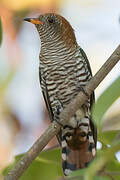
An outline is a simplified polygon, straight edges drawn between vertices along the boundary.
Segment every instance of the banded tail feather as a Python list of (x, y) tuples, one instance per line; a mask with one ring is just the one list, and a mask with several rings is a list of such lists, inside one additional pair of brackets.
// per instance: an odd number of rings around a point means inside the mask
[[(61, 145), (62, 149), (62, 163), (63, 171), (65, 175), (69, 175), (72, 171), (83, 168), (86, 168), (91, 161), (93, 160), (96, 155), (96, 146), (93, 133), (92, 132), (90, 125), (90, 121), (89, 117), (85, 116), (83, 119), (79, 119), (79, 121), (77, 121), (77, 124), (76, 128), (74, 128), (70, 126), (64, 126), (62, 130), (62, 137), (61, 141), (62, 141)], [(77, 116), (73, 117), (76, 118), (76, 117)], [(73, 120), (76, 121), (76, 119)]]

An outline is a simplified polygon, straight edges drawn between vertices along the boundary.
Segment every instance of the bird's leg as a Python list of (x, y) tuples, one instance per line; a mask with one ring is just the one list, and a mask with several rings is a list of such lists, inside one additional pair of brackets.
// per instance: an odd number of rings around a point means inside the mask
[(89, 95), (83, 86), (79, 86), (78, 89), (81, 91), (89, 98)]
[(61, 110), (61, 106), (59, 105), (56, 106), (56, 111), (54, 115), (54, 121), (56, 121), (61, 127), (65, 127), (64, 126), (60, 121), (59, 115), (60, 115)]
[(54, 120), (62, 127), (64, 127), (64, 126), (59, 120), (55, 118)]

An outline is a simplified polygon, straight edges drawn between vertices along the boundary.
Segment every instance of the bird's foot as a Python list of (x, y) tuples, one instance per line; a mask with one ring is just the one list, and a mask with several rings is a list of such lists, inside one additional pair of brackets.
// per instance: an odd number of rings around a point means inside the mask
[(64, 126), (58, 119), (53, 120), (58, 123), (61, 127), (65, 127)]
[(54, 121), (56, 121), (61, 127), (65, 127), (64, 126), (60, 121), (59, 114), (60, 116), (61, 111), (61, 107), (62, 106), (58, 105), (56, 107), (56, 112), (54, 116)]
[(82, 91), (89, 99), (89, 95), (86, 90), (83, 86), (79, 86), (79, 90)]

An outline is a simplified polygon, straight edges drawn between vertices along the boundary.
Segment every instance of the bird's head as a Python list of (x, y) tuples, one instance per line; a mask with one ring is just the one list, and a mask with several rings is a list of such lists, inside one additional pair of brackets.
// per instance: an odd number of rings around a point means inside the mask
[(45, 42), (48, 41), (55, 41), (58, 37), (58, 39), (67, 42), (65, 43), (70, 45), (70, 43), (76, 44), (76, 40), (74, 32), (71, 26), (67, 20), (63, 17), (57, 14), (52, 13), (48, 13), (46, 14), (41, 15), (37, 18), (25, 18), (24, 20), (32, 23), (35, 24), (36, 27), (39, 33), (41, 41)]

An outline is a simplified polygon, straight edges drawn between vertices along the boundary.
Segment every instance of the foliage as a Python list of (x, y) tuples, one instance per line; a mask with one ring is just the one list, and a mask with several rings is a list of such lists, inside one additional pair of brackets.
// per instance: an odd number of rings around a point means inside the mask
[[(88, 168), (80, 170), (75, 171), (72, 173), (70, 175), (67, 179), (71, 179), (71, 177), (77, 177), (82, 176), (84, 180), (108, 180), (112, 179), (119, 180), (120, 178), (120, 164), (117, 159), (115, 155), (119, 151), (120, 147), (120, 139), (115, 137), (120, 133), (118, 130), (101, 132), (101, 130), (103, 117), (105, 113), (120, 95), (120, 77), (117, 78), (105, 91), (99, 98), (96, 103), (93, 109), (93, 117), (98, 127), (98, 139), (101, 143), (102, 144), (102, 148), (98, 151), (96, 159), (92, 162)], [(39, 179), (46, 180), (48, 179), (51, 180), (55, 180), (59, 178), (59, 177), (63, 175), (61, 167), (61, 155), (60, 149), (54, 149), (56, 150), (45, 151), (40, 153), (40, 154), (34, 161), (25, 173), (20, 179), (21, 180), (27, 180), (33, 179), (33, 176), (35, 180)], [(17, 156), (14, 163), (5, 169), (3, 173), (4, 175), (11, 169), (21, 156)]]
[[(60, 149), (53, 149), (55, 150), (50, 150), (41, 152), (39, 156), (35, 159), (31, 165), (21, 178), (18, 179), (23, 180), (33, 180), (33, 176), (35, 180), (40, 180), (38, 179), (47, 180), (49, 176), (49, 180), (55, 180), (61, 177), (62, 176), (61, 159), (60, 154)], [(14, 165), (23, 155), (20, 155), (15, 157), (15, 162), (3, 171), (4, 176)]]
[(107, 89), (100, 97), (97, 101), (94, 108), (93, 114), (93, 118), (95, 121), (97, 125), (98, 130), (102, 130), (101, 129), (102, 120), (103, 116), (110, 106), (114, 103), (116, 99), (120, 97), (120, 77), (117, 77), (119, 78), (115, 80), (109, 88), (107, 88)]

